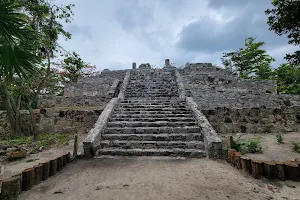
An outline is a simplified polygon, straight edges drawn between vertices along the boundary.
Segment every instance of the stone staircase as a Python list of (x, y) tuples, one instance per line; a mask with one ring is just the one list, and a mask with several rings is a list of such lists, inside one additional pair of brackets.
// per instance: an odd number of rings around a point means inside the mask
[(140, 156), (144, 155), (151, 156), (174, 156), (201, 157), (205, 156), (203, 136), (194, 116), (192, 112), (188, 107), (185, 100), (180, 99), (178, 93), (178, 88), (176, 80), (175, 71), (173, 70), (143, 69), (145, 70), (132, 70), (128, 86), (125, 92), (125, 96), (124, 100), (120, 101), (109, 118), (107, 125), (102, 135), (100, 143), (100, 148), (95, 155), (111, 155)]

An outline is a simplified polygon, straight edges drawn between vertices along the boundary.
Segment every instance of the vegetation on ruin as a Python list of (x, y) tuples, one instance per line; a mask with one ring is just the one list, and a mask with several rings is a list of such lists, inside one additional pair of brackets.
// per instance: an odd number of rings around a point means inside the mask
[(278, 144), (283, 144), (283, 140), (284, 138), (282, 134), (276, 134), (276, 136), (275, 136)]
[[(69, 134), (41, 134), (36, 142), (36, 145), (39, 147), (43, 146), (44, 147), (50, 146), (54, 144), (60, 145), (61, 144), (67, 144), (71, 137)], [(19, 137), (5, 138), (1, 138), (0, 140), (0, 144), (3, 145), (14, 146), (27, 145), (31, 145), (33, 138), (33, 136), (17, 136)]]
[(292, 144), (292, 148), (293, 152), (300, 153), (300, 142), (293, 142)]
[(261, 152), (262, 148), (260, 139), (250, 139), (244, 140), (239, 137), (238, 139), (234, 140), (233, 141), (232, 148), (238, 151), (242, 154), (253, 153)]

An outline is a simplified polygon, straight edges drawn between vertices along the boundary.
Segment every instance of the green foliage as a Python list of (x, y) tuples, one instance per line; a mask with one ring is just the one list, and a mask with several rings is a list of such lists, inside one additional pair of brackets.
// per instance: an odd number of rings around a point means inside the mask
[(300, 153), (300, 142), (293, 142), (292, 144), (292, 148), (293, 152)]
[(284, 139), (282, 134), (276, 134), (276, 136), (275, 136), (278, 143), (278, 144), (282, 144), (283, 143), (283, 139)]
[[(271, 3), (273, 4), (273, 8), (272, 9), (268, 9), (264, 12), (268, 15), (268, 21), (269, 29), (275, 32), (276, 34), (281, 35), (286, 34), (289, 40), (288, 42), (289, 44), (300, 45), (300, 25), (299, 21), (300, 17), (300, 1), (296, 0), (275, 0)], [(300, 64), (300, 51), (296, 51), (293, 55), (287, 55), (286, 58), (289, 62), (298, 65)]]
[(300, 94), (300, 69), (294, 65), (290, 64), (282, 64), (281, 66), (277, 68), (274, 72), (274, 77), (277, 81), (278, 88), (278, 92), (284, 94)]
[(64, 70), (61, 74), (65, 80), (65, 82), (77, 82), (78, 78), (85, 73), (89, 73), (95, 69), (96, 68), (95, 66), (91, 66), (87, 64), (81, 59), (77, 53), (73, 52), (70, 56), (70, 53), (63, 61), (61, 65), (63, 70)]
[(62, 74), (64, 77), (70, 80), (70, 82), (77, 82), (77, 80), (81, 74), (82, 70), (86, 67), (86, 65), (83, 61), (79, 56), (77, 53), (73, 52), (71, 56), (68, 57), (63, 60), (62, 67), (64, 71)]
[[(42, 146), (46, 147), (50, 145), (49, 142), (51, 140), (55, 140), (59, 143), (57, 144), (67, 144), (67, 143), (70, 139), (70, 135), (68, 134), (42, 134), (36, 142), (37, 146)], [(0, 141), (1, 144), (4, 145), (16, 146), (25, 145), (29, 145), (31, 144), (33, 140), (33, 136), (19, 136), (21, 137), (7, 138), (2, 138)]]
[(254, 139), (244, 140), (240, 140), (240, 138), (239, 138), (233, 142), (233, 146), (232, 148), (238, 151), (242, 154), (252, 153), (261, 152), (261, 143), (260, 139)]
[(250, 37), (245, 40), (245, 47), (238, 50), (234, 52), (224, 53), (223, 58), (221, 58), (222, 62), (225, 66), (225, 68), (229, 69), (233, 71), (237, 71), (241, 78), (251, 78), (266, 79), (270, 78), (272, 74), (272, 70), (270, 65), (275, 59), (268, 55), (265, 50), (259, 49), (266, 43), (262, 42), (255, 42), (255, 38)]
[(27, 16), (19, 11), (20, 7), (16, 2), (17, 1), (0, 1), (0, 67), (0, 81), (11, 82), (14, 74), (16, 74), (21, 77), (26, 77), (30, 74), (34, 74), (36, 71), (36, 65), (39, 61), (39, 59), (36, 55), (36, 48), (39, 42), (38, 38), (40, 38), (38, 34), (30, 28), (29, 24), (26, 20)]

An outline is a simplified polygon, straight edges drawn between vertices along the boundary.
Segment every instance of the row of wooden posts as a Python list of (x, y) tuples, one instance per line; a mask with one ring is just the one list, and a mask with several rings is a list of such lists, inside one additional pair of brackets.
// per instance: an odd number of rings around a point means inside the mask
[(62, 170), (67, 164), (71, 162), (71, 156), (70, 152), (56, 158), (53, 158), (46, 161), (44, 161), (35, 166), (34, 167), (23, 170), (20, 174), (15, 175), (10, 178), (9, 178), (2, 180), (2, 185), (0, 195), (0, 199), (2, 200), (6, 200), (17, 199), (17, 198), (21, 191), (26, 191), (30, 190), (33, 186), (38, 184), (47, 179), (51, 176), (54, 176), (57, 172)]
[(264, 176), (265, 177), (270, 180), (275, 180), (275, 179), (283, 181), (288, 180), (290, 180), (298, 182), (300, 181), (300, 158), (293, 160), (284, 162), (278, 161), (266, 161), (256, 160), (245, 157), (241, 155), (241, 153), (233, 149), (228, 150), (228, 155), (227, 162), (238, 169), (242, 170), (246, 173), (250, 174), (256, 179), (258, 179)]

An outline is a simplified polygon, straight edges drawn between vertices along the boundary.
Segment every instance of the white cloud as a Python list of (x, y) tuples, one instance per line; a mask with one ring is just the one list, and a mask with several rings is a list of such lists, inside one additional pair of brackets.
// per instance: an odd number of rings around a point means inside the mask
[[(78, 52), (85, 61), (97, 66), (98, 71), (106, 68), (115, 69), (131, 68), (131, 62), (137, 62), (138, 64), (148, 62), (154, 65), (162, 66), (165, 58), (169, 58), (178, 65), (182, 65), (186, 62), (211, 62), (219, 65), (223, 49), (218, 48), (215, 44), (227, 39), (217, 36), (227, 33), (235, 35), (237, 31), (245, 34), (240, 34), (236, 38), (240, 43), (245, 42), (241, 38), (248, 33), (252, 35), (251, 28), (255, 29), (257, 33), (264, 35), (273, 34), (265, 28), (261, 29), (255, 27), (257, 22), (262, 22), (261, 13), (248, 5), (254, 6), (247, 1), (244, 3), (239, 3), (240, 9), (231, 5), (224, 4), (220, 7), (220, 0), (153, 0), (149, 1), (141, 0), (68, 0), (58, 0), (55, 2), (64, 4), (71, 3), (75, 3), (74, 14), (74, 20), (71, 25), (66, 25), (66, 29), (70, 31), (74, 37), (69, 41), (60, 40), (60, 42), (65, 49)], [(199, 44), (194, 41), (195, 49), (191, 50), (186, 46), (183, 48), (177, 45), (181, 38), (182, 31), (186, 31), (186, 39), (196, 38), (201, 39)], [(234, 25), (239, 17), (245, 17), (240, 13), (244, 13), (251, 8), (250, 23), (241, 25), (253, 26), (246, 28)], [(270, 50), (274, 57), (282, 57), (289, 49), (281, 47), (285, 43), (276, 44)], [(196, 23), (199, 23), (200, 27), (188, 30), (187, 28)], [(226, 50), (234, 50), (229, 46)], [(202, 49), (210, 49), (209, 53)], [(240, 30), (230, 30), (230, 28), (235, 28)], [(205, 32), (200, 32), (203, 27)], [(190, 40), (190, 44), (193, 44), (193, 40)], [(229, 44), (234, 43), (230, 41)]]

